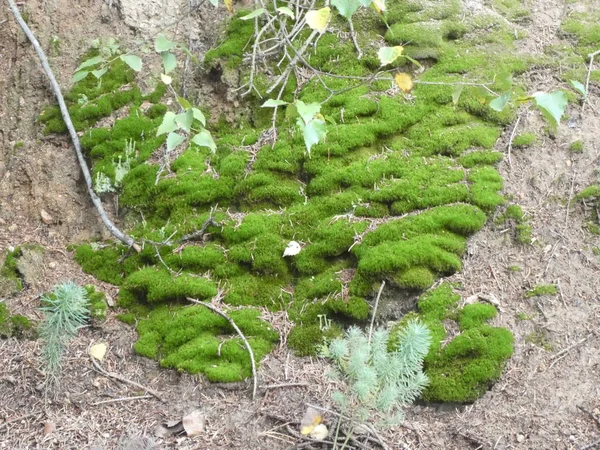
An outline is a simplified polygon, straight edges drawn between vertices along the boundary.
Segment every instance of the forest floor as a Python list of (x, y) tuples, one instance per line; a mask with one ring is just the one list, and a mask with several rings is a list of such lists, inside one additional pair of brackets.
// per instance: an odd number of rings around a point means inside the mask
[[(585, 223), (590, 213), (573, 200), (574, 194), (599, 179), (600, 161), (600, 86), (591, 84), (587, 109), (571, 104), (568, 123), (561, 124), (555, 138), (548, 137), (543, 121), (533, 109), (523, 109), (517, 122), (507, 129), (495, 148), (507, 154), (499, 169), (505, 181), (504, 194), (522, 206), (533, 228), (533, 245), (520, 245), (492, 221), (469, 241), (463, 270), (449, 279), (461, 282), (463, 300), (477, 294), (496, 296), (502, 309), (494, 324), (510, 329), (515, 335), (515, 351), (498, 383), (473, 405), (416, 405), (408, 409), (405, 424), (380, 433), (391, 449), (579, 449), (600, 441), (600, 259), (590, 249), (600, 247), (600, 237), (588, 232)], [(287, 429), (296, 429), (308, 403), (329, 407), (330, 388), (324, 380), (325, 363), (316, 358), (297, 358), (283, 345), (264, 359), (259, 372), (260, 385), (258, 399), (252, 402), (250, 384), (212, 385), (200, 378), (159, 368), (156, 362), (133, 354), (134, 329), (116, 320), (113, 310), (102, 328), (86, 327), (69, 348), (59, 396), (44, 397), (39, 341), (0, 339), (0, 449), (47, 448), (74, 449), (93, 448), (268, 449), (293, 448), (296, 440)], [(65, 279), (96, 285), (116, 300), (118, 288), (99, 282), (82, 271), (67, 248), (68, 244), (106, 235), (85, 190), (74, 153), (66, 137), (44, 137), (35, 119), (45, 106), (55, 102), (38, 60), (4, 4), (0, 12), (0, 252), (27, 243), (41, 244), (46, 250), (42, 261), (32, 265), (23, 292), (6, 300), (12, 312), (39, 319), (39, 295)], [(66, 0), (34, 0), (26, 2), (30, 22), (44, 48), (54, 39), (58, 43), (49, 60), (61, 85), (68, 86), (78, 57), (94, 38), (112, 37), (131, 42), (137, 36), (115, 8), (98, 1)], [(541, 54), (549, 45), (566, 44), (559, 25), (573, 11), (595, 2), (530, 1), (531, 21), (515, 26), (528, 32), (518, 46), (523, 55)], [(194, 16), (195, 29), (186, 21), (175, 25), (175, 31), (193, 37), (194, 48), (202, 54), (218, 38), (212, 26), (227, 14), (202, 7)], [(155, 390), (162, 397), (140, 396), (140, 388), (119, 382), (94, 368), (87, 349), (96, 342), (108, 343), (110, 351), (103, 363), (105, 370)], [(205, 417), (204, 431), (194, 438), (171, 434), (163, 425), (176, 423), (196, 409)], [(545, 91), (561, 86), (551, 70), (531, 70), (528, 92)], [(535, 144), (525, 150), (506, 151), (514, 126), (537, 135)], [(539, 284), (557, 284), (560, 295), (525, 298), (525, 291)], [(585, 151), (573, 154), (569, 144), (581, 139)], [(283, 317), (274, 317), (278, 330), (290, 330)], [(464, 13), (477, 4), (467, 0)], [(288, 428), (275, 418), (289, 419)], [(325, 413), (326, 422), (335, 418)]]

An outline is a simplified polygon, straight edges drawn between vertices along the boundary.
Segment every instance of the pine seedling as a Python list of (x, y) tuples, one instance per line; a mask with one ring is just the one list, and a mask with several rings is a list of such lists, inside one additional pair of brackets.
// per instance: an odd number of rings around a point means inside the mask
[(398, 344), (393, 352), (388, 350), (390, 336), (388, 331), (380, 328), (374, 331), (370, 338), (358, 327), (350, 327), (343, 338), (335, 339), (322, 349), (322, 356), (332, 359), (337, 367), (333, 374), (335, 379), (344, 381), (347, 386), (345, 393), (335, 392), (331, 399), (344, 410), (358, 411), (362, 417), (368, 410), (383, 413), (384, 423), (391, 424), (403, 419), (403, 408), (414, 401), (428, 384), (429, 380), (423, 370), (423, 359), (427, 355), (431, 341), (429, 329), (417, 320), (408, 322), (404, 330), (400, 335)]
[(49, 381), (57, 381), (60, 373), (62, 357), (70, 340), (76, 335), (79, 329), (87, 322), (89, 315), (87, 292), (84, 288), (72, 282), (66, 282), (54, 287), (50, 294), (42, 296), (40, 310), (44, 312), (45, 317), (39, 328), (40, 336), (44, 342), (43, 355), (46, 366), (46, 376)]

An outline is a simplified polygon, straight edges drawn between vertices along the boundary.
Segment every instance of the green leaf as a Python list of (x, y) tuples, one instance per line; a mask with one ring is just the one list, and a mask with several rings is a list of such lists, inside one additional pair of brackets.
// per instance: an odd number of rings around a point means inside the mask
[(142, 65), (142, 61), (140, 57), (136, 55), (122, 55), (121, 54), (120, 59), (124, 62), (132, 69), (137, 72), (141, 71)]
[(383, 47), (379, 49), (378, 54), (379, 59), (382, 66), (384, 66), (393, 62), (399, 57), (401, 56), (404, 49), (404, 47), (400, 46), (396, 46), (394, 47)]
[(212, 5), (216, 7), (218, 4), (218, 0), (209, 0), (209, 1)]
[(156, 39), (155, 42), (155, 51), (158, 53), (169, 51), (176, 47), (177, 45), (176, 43), (171, 41), (164, 36), (163, 34), (159, 34)]
[(277, 10), (278, 12), (291, 18), (292, 19), (296, 18), (295, 17), (295, 15), (293, 11), (288, 7), (284, 7), (278, 7)]
[(193, 115), (194, 119), (198, 120), (204, 127), (206, 124), (206, 120), (204, 115), (200, 110), (196, 108), (192, 108)]
[(312, 146), (318, 143), (325, 137), (327, 132), (326, 125), (324, 121), (320, 119), (315, 119), (310, 121), (305, 125), (302, 120), (298, 118), (297, 122), (300, 128), (302, 129), (306, 148), (310, 156)]
[(512, 73), (508, 72), (502, 72), (496, 76), (495, 83), (500, 91), (506, 91), (510, 89), (512, 87), (513, 83)]
[(172, 132), (168, 134), (167, 141), (166, 140), (167, 146), (167, 152), (171, 151), (181, 144), (185, 139), (185, 137), (173, 132)]
[(176, 122), (176, 116), (172, 111), (167, 111), (164, 116), (162, 122), (157, 131), (157, 136), (158, 136), (172, 132), (179, 128)]
[(204, 129), (199, 133), (194, 136), (191, 140), (194, 143), (201, 146), (209, 147), (213, 153), (216, 152), (217, 147), (209, 131)]
[(489, 104), (490, 108), (494, 110), (499, 112), (503, 110), (506, 106), (507, 105), (510, 98), (510, 93), (506, 93), (501, 96), (497, 97), (491, 101), (490, 102)]
[(240, 18), (240, 20), (249, 20), (254, 18), (257, 17), (265, 12), (265, 9), (263, 8), (258, 8), (249, 14), (245, 16)]
[(360, 4), (365, 7), (369, 7), (373, 1), (371, 0), (360, 0)]
[(268, 99), (268, 100), (264, 102), (261, 106), (262, 107), (276, 107), (288, 104), (288, 102), (282, 100), (276, 99)]
[(340, 14), (346, 18), (347, 20), (351, 20), (352, 16), (360, 6), (360, 0), (331, 0), (331, 4), (337, 8)]
[(102, 77), (107, 71), (108, 70), (105, 66), (104, 68), (92, 71), (91, 73), (98, 79)]
[(97, 56), (92, 58), (88, 59), (80, 64), (77, 68), (75, 72), (79, 72), (80, 70), (97, 64), (105, 61), (104, 57), (100, 56)]
[(167, 52), (162, 52), (161, 55), (163, 65), (164, 69), (164, 73), (167, 74), (173, 70), (177, 67), (177, 61), (176, 57), (173, 53)]
[(194, 118), (193, 109), (189, 109), (183, 113), (177, 114), (175, 118), (175, 121), (178, 126), (188, 132), (190, 133)]
[(464, 88), (464, 85), (460, 84), (462, 85), (455, 85), (453, 89), (452, 96), (452, 102), (455, 107), (458, 105), (459, 100)]
[(91, 72), (87, 71), (79, 71), (75, 73), (72, 78), (72, 82), (75, 83), (87, 77), (87, 75)]
[(539, 93), (534, 95), (535, 102), (538, 107), (547, 118), (553, 125), (557, 126), (561, 119), (567, 106), (568, 102), (566, 94), (561, 91), (555, 91), (551, 93)]
[(585, 98), (587, 97), (587, 93), (584, 85), (578, 81), (574, 80), (569, 80), (569, 83), (573, 89), (574, 89), (578, 92)]
[(179, 96), (178, 95), (177, 99), (182, 108), (187, 109), (192, 108), (192, 104), (183, 97)]
[(320, 111), (321, 105), (318, 103), (314, 103), (306, 104), (299, 99), (296, 103), (297, 111), (304, 121), (305, 124), (308, 124)]

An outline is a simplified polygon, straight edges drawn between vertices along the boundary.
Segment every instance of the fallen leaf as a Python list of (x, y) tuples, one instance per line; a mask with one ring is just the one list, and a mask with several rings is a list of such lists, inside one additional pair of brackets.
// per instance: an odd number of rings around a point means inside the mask
[(322, 415), (315, 409), (311, 407), (308, 407), (301, 421), (301, 434), (308, 435), (312, 433), (315, 429), (323, 420)]
[(395, 77), (395, 81), (399, 88), (405, 93), (407, 93), (411, 91), (413, 87), (413, 83), (411, 78), (409, 74), (403, 73), (398, 73)]
[(301, 250), (301, 247), (299, 243), (295, 241), (290, 241), (287, 246), (283, 254), (283, 257), (290, 256), (294, 256), (298, 254)]
[(183, 428), (188, 436), (196, 436), (204, 432), (205, 427), (206, 417), (204, 413), (200, 410), (195, 410), (187, 415), (182, 419)]
[(328, 431), (327, 427), (323, 424), (319, 424), (314, 427), (314, 428), (310, 434), (310, 437), (317, 440), (321, 440), (325, 439), (328, 435)]
[(52, 433), (56, 430), (56, 427), (54, 423), (49, 421), (44, 423), (43, 435), (46, 436)]
[(327, 27), (328, 22), (331, 15), (331, 9), (328, 7), (317, 10), (312, 10), (306, 13), (305, 17), (306, 21), (310, 28), (320, 33), (324, 33)]
[(92, 346), (89, 351), (89, 355), (101, 362), (103, 360), (107, 350), (107, 345), (104, 343), (100, 343)]

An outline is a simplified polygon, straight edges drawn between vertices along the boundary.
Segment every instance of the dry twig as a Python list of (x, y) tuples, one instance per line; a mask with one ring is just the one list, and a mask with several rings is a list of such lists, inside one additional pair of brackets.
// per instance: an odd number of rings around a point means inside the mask
[(95, 368), (103, 375), (125, 383), (139, 388), (144, 390), (159, 400), (164, 403), (165, 401), (156, 391), (138, 383), (111, 372), (109, 372), (102, 368), (96, 360), (91, 356), (91, 360)]
[(201, 305), (207, 308), (226, 319), (238, 334), (243, 341), (247, 349), (250, 356), (251, 362), (253, 381), (253, 389), (252, 400), (255, 400), (258, 385), (258, 381), (254, 354), (250, 345), (243, 333), (231, 318), (223, 312), (211, 304), (199, 301), (199, 300), (188, 297), (187, 296), (187, 300), (195, 304)]

